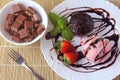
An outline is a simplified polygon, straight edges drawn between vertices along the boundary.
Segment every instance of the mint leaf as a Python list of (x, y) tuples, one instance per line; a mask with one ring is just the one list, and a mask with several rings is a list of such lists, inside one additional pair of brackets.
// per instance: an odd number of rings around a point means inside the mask
[(72, 31), (68, 28), (67, 27), (63, 30), (62, 30), (61, 34), (63, 38), (69, 41), (72, 40), (73, 36), (73, 35)]
[(66, 27), (67, 23), (67, 21), (65, 17), (61, 17), (58, 21), (58, 26), (62, 27), (60, 28), (63, 29)]
[(50, 33), (51, 36), (55, 37), (61, 30), (62, 29), (58, 26), (54, 27)]
[(49, 15), (49, 17), (53, 25), (57, 26), (58, 25), (58, 21), (60, 18), (60, 16), (53, 12), (50, 12)]
[(55, 27), (53, 29), (50, 33), (50, 35), (54, 37), (59, 33), (61, 34), (63, 38), (69, 41), (72, 40), (73, 36), (73, 34), (71, 30), (67, 27), (66, 28), (67, 24), (67, 19), (65, 17), (61, 17), (57, 14), (53, 12), (50, 12), (49, 15), (49, 17), (51, 21)]

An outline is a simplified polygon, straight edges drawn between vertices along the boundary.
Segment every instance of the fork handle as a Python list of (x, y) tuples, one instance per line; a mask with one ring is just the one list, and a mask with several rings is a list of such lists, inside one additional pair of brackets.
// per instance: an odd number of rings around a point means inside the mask
[(41, 76), (36, 73), (33, 69), (26, 64), (22, 65), (29, 70), (38, 80), (44, 80)]

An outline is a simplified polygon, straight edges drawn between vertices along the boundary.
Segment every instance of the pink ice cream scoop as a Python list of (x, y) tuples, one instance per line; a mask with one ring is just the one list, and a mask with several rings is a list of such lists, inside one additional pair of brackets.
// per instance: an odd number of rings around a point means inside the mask
[(84, 55), (86, 58), (87, 59), (90, 61), (94, 62), (99, 61), (104, 61), (102, 60), (106, 54), (110, 53), (111, 47), (112, 49), (112, 44), (114, 44), (114, 41), (109, 41), (108, 39), (96, 37), (94, 37), (92, 38), (87, 40), (83, 45), (83, 51), (82, 51)]

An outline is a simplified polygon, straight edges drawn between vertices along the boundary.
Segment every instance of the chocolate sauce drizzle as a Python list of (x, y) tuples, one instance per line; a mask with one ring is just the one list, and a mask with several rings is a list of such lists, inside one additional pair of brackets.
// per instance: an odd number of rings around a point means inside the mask
[[(106, 54), (101, 57), (97, 56), (95, 60), (98, 61), (96, 60), (102, 59), (108, 55), (110, 56), (103, 62), (95, 63), (94, 64), (88, 61), (79, 63), (76, 62), (75, 64), (72, 64), (68, 67), (71, 69), (78, 72), (82, 72), (86, 73), (93, 72), (99, 70), (104, 69), (110, 66), (115, 63), (115, 62), (117, 58), (120, 53), (118, 45), (119, 37), (119, 32), (116, 30), (115, 25), (116, 23), (114, 19), (110, 17), (110, 13), (105, 10), (101, 8), (97, 8), (85, 7), (77, 7), (79, 8), (75, 8), (67, 9), (59, 13), (60, 16), (63, 16), (69, 21), (70, 18), (72, 14), (73, 14), (80, 11), (81, 12), (83, 12), (87, 14), (91, 15), (95, 25), (96, 23), (99, 24), (94, 26), (94, 30), (90, 33), (85, 36), (89, 37), (94, 35), (96, 36), (100, 36), (103, 38), (99, 38), (89, 45), (96, 47), (93, 45), (99, 42), (99, 40), (106, 39), (110, 41), (113, 41), (114, 43), (114, 44), (111, 49), (111, 50), (106, 53)], [(60, 57), (63, 57), (63, 55), (57, 51), (56, 50), (55, 46), (54, 48), (58, 56), (57, 56), (59, 60), (63, 62)], [(61, 35), (58, 35), (54, 38), (52, 38), (53, 46)], [(80, 54), (79, 59), (78, 61), (86, 58), (83, 57), (85, 57), (82, 53), (81, 51), (77, 52)], [(92, 14), (98, 15), (96, 16), (98, 17), (93, 17)], [(75, 46), (75, 48), (77, 48), (82, 45), (77, 45), (79, 46)], [(86, 43), (91, 40), (89, 39), (84, 43)], [(106, 46), (107, 45), (104, 45), (104, 49)], [(47, 36), (46, 39), (48, 39)], [(98, 53), (101, 54), (101, 53), (102, 52)]]
[[(70, 68), (76, 71), (81, 72), (87, 72), (85, 73), (90, 72), (94, 72), (94, 71), (103, 69), (108, 67), (112, 65), (112, 63), (113, 65), (116, 60), (118, 55), (120, 54), (118, 44), (119, 36), (115, 34), (114, 34), (111, 36), (104, 37), (110, 41), (111, 41), (111, 40), (115, 42), (110, 51), (109, 50), (106, 54), (99, 58), (98, 59), (101, 59), (105, 57), (105, 55), (106, 57), (109, 52), (110, 57), (103, 62), (98, 63), (94, 64), (90, 64), (90, 62), (89, 62), (82, 64), (77, 64), (79, 63), (75, 64), (71, 64), (72, 67), (71, 66)], [(77, 70), (72, 68), (73, 67), (76, 68), (82, 68), (87, 69), (85, 71)], [(91, 44), (96, 44), (98, 40), (97, 40), (93, 43)], [(98, 68), (94, 68), (97, 66), (101, 66)], [(103, 65), (108, 64), (105, 66)], [(102, 52), (98, 53), (101, 54), (101, 53)], [(95, 58), (97, 59), (97, 57)], [(105, 46), (106, 48), (106, 45)], [(88, 65), (89, 64), (91, 65)]]
[[(116, 23), (114, 19), (110, 17), (109, 11), (108, 13), (106, 10), (105, 10), (101, 8), (97, 8), (85, 7), (77, 7), (79, 8), (75, 8), (67, 9), (58, 14), (65, 17), (69, 20), (69, 19), (72, 15), (73, 14), (78, 12), (82, 12), (87, 14), (91, 14), (89, 15), (93, 14), (94, 16), (94, 14), (98, 16), (98, 17), (93, 17), (92, 15), (92, 18), (95, 24), (96, 23), (98, 22), (99, 24), (100, 25), (94, 26), (94, 29), (91, 33), (87, 35), (88, 37), (94, 35), (98, 35), (100, 32), (105, 31), (105, 30), (107, 31), (105, 33), (101, 34), (101, 36), (105, 36), (106, 35), (112, 31), (114, 31), (115, 34), (115, 25)], [(108, 30), (105, 29), (108, 29), (108, 28), (105, 27), (109, 27), (109, 28), (110, 29)], [(98, 18), (99, 16), (101, 18)]]

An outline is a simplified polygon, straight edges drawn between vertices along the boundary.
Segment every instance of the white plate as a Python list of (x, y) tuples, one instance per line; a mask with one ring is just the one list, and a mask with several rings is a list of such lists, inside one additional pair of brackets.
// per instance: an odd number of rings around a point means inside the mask
[[(120, 74), (120, 64), (119, 59), (120, 61), (120, 56), (118, 56), (118, 57), (114, 64), (111, 66), (105, 69), (99, 70), (94, 72), (86, 73), (78, 72), (74, 71), (67, 67), (62, 64), (62, 62), (60, 62), (57, 58), (57, 56), (54, 50), (50, 50), (53, 48), (52, 41), (53, 40), (46, 40), (44, 35), (44, 37), (42, 37), (40, 44), (41, 45), (41, 49), (45, 59), (50, 67), (60, 76), (64, 79), (69, 80), (111, 80), (116, 77), (116, 76)], [(113, 17), (116, 21), (116, 26), (115, 26), (120, 32), (120, 10), (113, 4), (107, 1), (103, 0), (91, 0), (93, 1), (89, 0), (66, 0), (60, 4), (53, 9), (52, 8), (52, 12), (59, 13), (67, 8), (84, 7), (85, 7), (102, 8), (106, 10), (110, 13), (111, 17)], [(49, 22), (48, 30), (50, 30), (52, 25)], [(51, 56), (52, 54), (52, 58)]]

